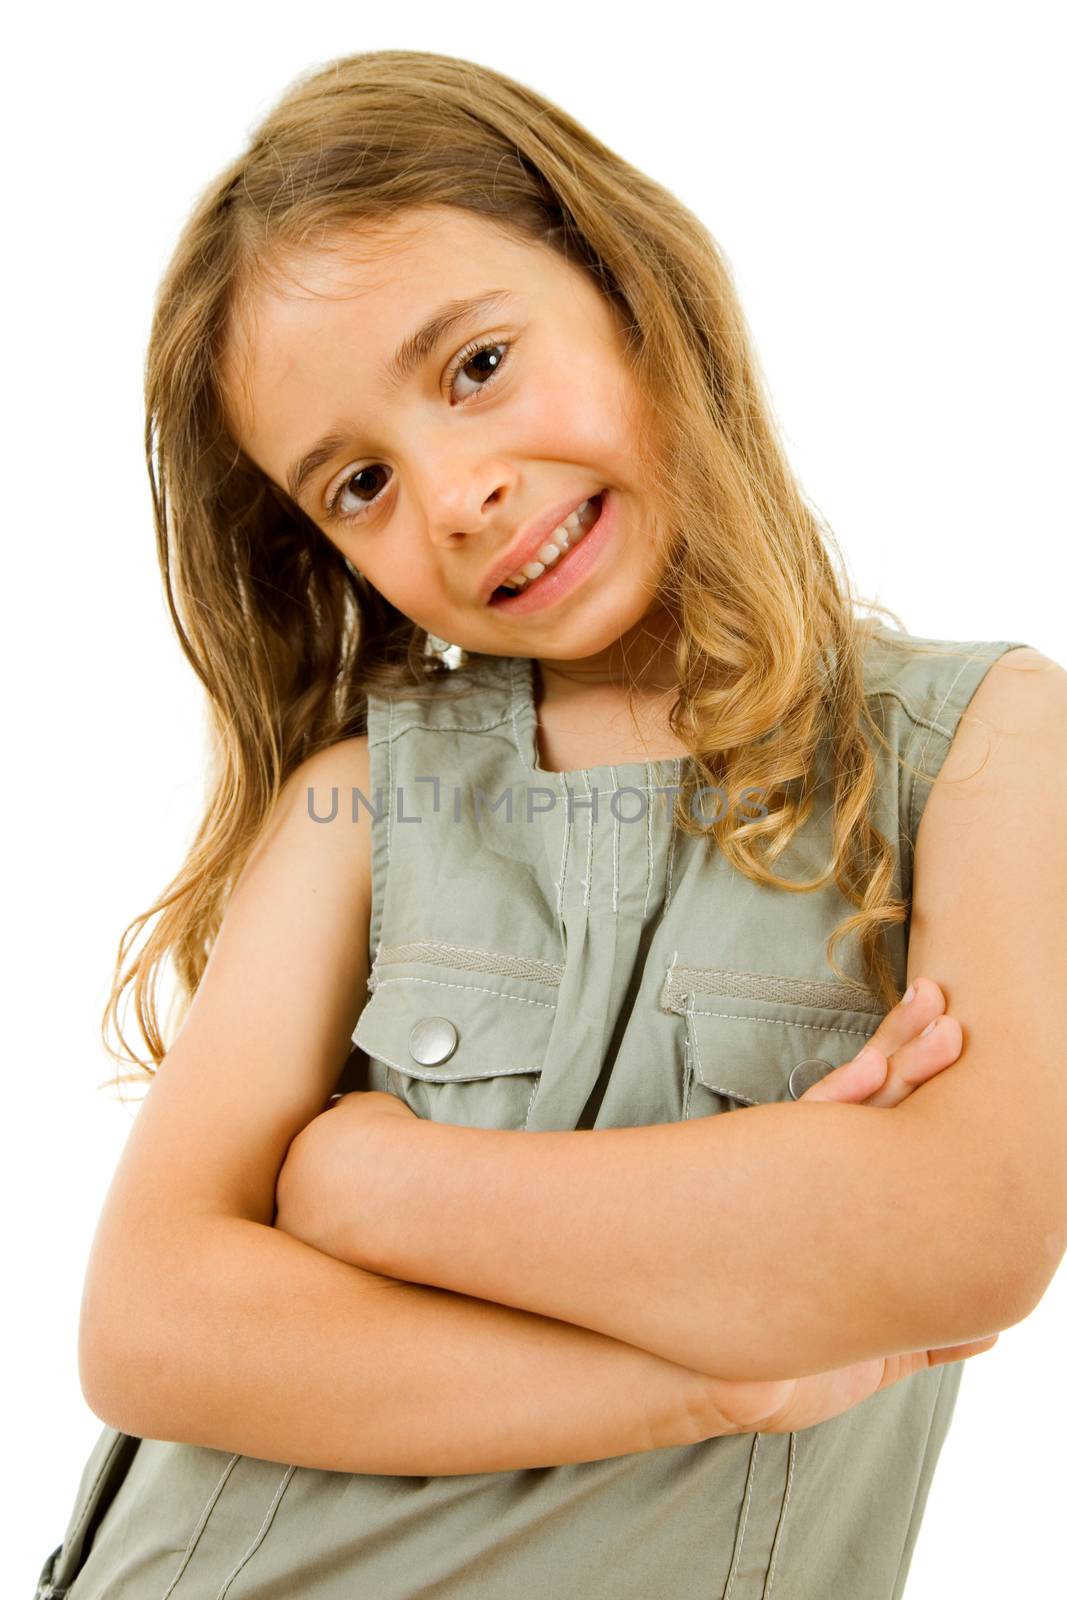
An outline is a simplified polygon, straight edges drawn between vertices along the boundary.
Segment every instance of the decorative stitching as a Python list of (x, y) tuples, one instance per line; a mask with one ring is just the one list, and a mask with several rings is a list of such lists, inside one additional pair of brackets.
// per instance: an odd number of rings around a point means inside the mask
[(112, 1441), (101, 1465), (93, 1479), (80, 1510), (79, 1516), (68, 1537), (64, 1542), (66, 1547), (72, 1547), (80, 1536), (87, 1520), (94, 1497), (103, 1477), (110, 1466), (125, 1437), (120, 1430)]
[[(588, 908), (590, 901), (593, 871), (593, 833), (592, 814), (590, 809), (587, 813), (587, 840), (586, 873), (583, 881), (584, 887), (583, 905)], [(585, 788), (587, 799), (591, 792), (587, 773), (583, 769), (580, 774)]]
[(236, 1453), (230, 1456), (214, 1489), (210, 1494), (190, 1537), (179, 1566), (161, 1599), (168, 1600), (180, 1578), (186, 1569), (209, 1519), (211, 1513), (228, 1479), (241, 1455)]
[[(673, 869), (677, 828), (677, 795), (672, 806), (672, 820), (668, 851), (664, 913), (669, 908), (671, 899)], [(681, 784), (681, 758), (675, 758), (675, 785)]]
[(421, 1069), (397, 1062), (375, 1048), (370, 1047), (354, 1035), (352, 1039), (374, 1059), (410, 1078), (429, 1083), (449, 1083), (482, 1081), (510, 1076), (519, 1076), (542, 1073), (542, 1066), (495, 1067), (487, 1071), (448, 1074), (438, 1069)]
[[(865, 699), (893, 698), (900, 704), (912, 721), (924, 727), (949, 736), (949, 731), (939, 725), (936, 720), (947, 701), (943, 700), (936, 713), (934, 721), (923, 715), (907, 697), (897, 682), (883, 687), (865, 688)], [(1018, 648), (1021, 642), (1011, 641), (959, 640), (933, 642), (955, 644), (964, 648), (968, 646), (986, 646), (997, 651), (997, 655), (989, 655), (990, 666), (1010, 649)], [(956, 650), (950, 654), (940, 651), (930, 652), (922, 651), (911, 658), (918, 662), (952, 660), (959, 659)], [(985, 659), (980, 647), (964, 660), (957, 677), (976, 660)], [(919, 643), (929, 643), (928, 639), (919, 639)]]
[[(917, 799), (917, 786), (920, 781), (933, 782), (934, 778), (925, 771), (925, 760), (932, 733), (936, 732), (951, 743), (959, 722), (952, 728), (942, 726), (939, 720), (964, 672), (977, 661), (986, 661), (988, 671), (1010, 650), (1017, 647), (1012, 641), (989, 641), (990, 646), (996, 650), (995, 654), (976, 650), (963, 662), (945, 693), (932, 719), (927, 719), (913, 712), (904, 700), (897, 696), (914, 723), (928, 731), (916, 765), (920, 770), (916, 773), (909, 773), (911, 789), (908, 811), (909, 844), (914, 852), (915, 832), (915, 814)], [(908, 751), (916, 741), (917, 734), (908, 742)]]
[[(653, 882), (654, 860), (652, 820), (652, 805), (651, 800), (646, 808), (646, 889), (642, 912), (643, 917), (647, 916), (648, 906)], [(651, 770), (649, 765), (646, 761), (645, 766), (646, 777), (651, 787)]]
[(932, 735), (935, 731), (951, 743), (952, 732), (940, 726), (939, 719), (964, 671), (978, 658), (973, 655), (961, 665), (939, 704), (931, 722), (922, 721), (922, 725), (926, 728), (926, 736), (917, 762), (913, 763), (919, 770), (911, 775), (911, 792), (908, 822), (911, 841), (914, 849), (915, 821), (915, 809), (919, 782), (933, 783), (934, 777), (926, 773), (926, 757)]
[(692, 994), (683, 997), (686, 1002), (684, 1014), (686, 1018), (686, 1043), (695, 1061), (696, 1076), (705, 1088), (728, 1098), (741, 1100), (750, 1105), (760, 1104), (759, 1100), (743, 1093), (735, 1086), (729, 1086), (713, 1082), (706, 1077), (700, 1049), (699, 1034), (692, 1021), (695, 1016), (713, 1016), (749, 1022), (754, 1021), (787, 1027), (803, 1027), (811, 1030), (854, 1035), (866, 1039), (871, 1036), (859, 1030), (851, 1030), (804, 1023), (795, 1023), (788, 1019), (739, 1017), (724, 1013), (700, 1011), (695, 1008)]
[(678, 968), (674, 975), (673, 962), (667, 974), (661, 999), (663, 1009), (674, 1011), (679, 1009), (675, 1002), (675, 976), (684, 990), (719, 996), (769, 1001), (774, 1003), (839, 1009), (880, 1016), (884, 1008), (878, 996), (865, 986), (829, 981), (803, 979), (784, 975), (736, 969)]
[[(650, 793), (654, 791), (658, 793), (662, 792), (662, 786), (643, 784), (622, 784), (612, 788), (598, 786), (596, 791), (599, 796), (610, 798), (614, 794), (626, 792)], [(588, 772), (596, 769), (569, 769), (564, 773), (545, 773), (544, 775), (562, 779), (576, 774), (588, 780)], [(622, 820), (613, 812), (613, 816), (617, 822)]]
[(756, 1473), (760, 1435), (757, 1431), (753, 1436), (753, 1444), (751, 1450), (741, 1517), (727, 1584), (723, 1594), (723, 1600), (729, 1600), (740, 1559), (740, 1555), (747, 1526), (748, 1515), (752, 1497), (752, 1490)]
[(797, 1447), (797, 1433), (791, 1432), (789, 1436), (789, 1449), (786, 1488), (773, 1542), (763, 1597), (763, 1600), (770, 1600), (778, 1551), (785, 1523), (786, 1513), (790, 1497)]
[[(927, 728), (932, 728), (936, 731), (944, 731), (915, 709), (914, 705), (897, 689), (868, 690), (866, 698), (893, 698), (898, 702), (913, 722)], [(930, 659), (928, 656), (922, 659)]]
[(527, 1130), (531, 1111), (541, 1082), (540, 1075), (535, 1080), (522, 1125), (523, 1130)]
[(462, 723), (458, 725), (417, 720), (402, 724), (396, 731), (395, 736), (400, 737), (407, 732), (489, 732), (505, 725), (508, 719), (506, 711), (503, 716), (498, 716), (495, 720), (483, 723)]
[[(504, 715), (487, 727), (500, 727), (510, 723), (510, 735), (519, 759), (526, 771), (536, 774), (536, 715), (533, 705), (531, 674), (533, 666), (524, 658), (509, 657), (503, 669), (493, 663), (488, 671), (503, 685), (507, 698), (507, 705)], [(566, 813), (566, 785), (562, 774), (544, 774), (554, 777), (564, 796), (564, 827), (559, 875), (557, 886), (556, 913), (561, 935), (564, 931), (563, 910), (567, 861), (570, 838), (570, 823)], [(533, 718), (529, 728), (534, 760), (529, 759), (520, 731), (518, 714), (520, 707), (533, 712)], [(524, 694), (520, 692), (520, 675), (523, 671), (528, 675), (527, 686), (531, 692)], [(488, 728), (473, 729), (466, 727), (446, 731), (488, 731)]]
[(690, 1046), (690, 1030), (687, 1024), (683, 1038), (683, 1121), (689, 1120), (692, 1084), (694, 1076)]
[[(619, 870), (619, 835), (621, 823), (617, 813), (613, 813), (614, 825), (612, 839), (612, 912), (618, 912)], [(615, 765), (609, 767), (615, 787), (614, 793), (619, 791), (618, 776)], [(590, 829), (592, 824), (590, 816)]]
[(690, 1059), (695, 1061), (695, 1071), (701, 1082), (705, 1083), (702, 1060), (698, 1041), (695, 1030), (692, 1025), (693, 1007), (693, 995), (686, 995), (686, 1042), (691, 1054)]
[(410, 975), (401, 978), (393, 978), (378, 980), (376, 987), (376, 992), (388, 986), (396, 984), (417, 983), (434, 986), (466, 990), (473, 992), (489, 994), (498, 999), (556, 1010), (556, 1004), (522, 996), (515, 996), (481, 986), (459, 983), (453, 983)]
[[(425, 940), (407, 942), (380, 948), (376, 963), (383, 964), (412, 961), (420, 961), (426, 964), (439, 964), (521, 978), (558, 987), (564, 974), (566, 964), (517, 955), (513, 953), (474, 949), (441, 941)], [(376, 981), (367, 986), (372, 989), (378, 985)]]
[(563, 907), (564, 903), (566, 874), (572, 822), (566, 802), (566, 784), (561, 774), (555, 774), (558, 787), (562, 789), (564, 800), (564, 815), (563, 838), (557, 900), (557, 914), (560, 925), (561, 937), (564, 933)]
[(843, 1028), (831, 1025), (814, 1024), (788, 1018), (754, 1017), (747, 1014), (735, 1014), (716, 1011), (693, 1010), (686, 1014), (694, 1016), (716, 1017), (725, 1020), (735, 1020), (763, 1025), (774, 1025), (786, 1027), (797, 1027), (809, 1030), (852, 1035), (866, 1039), (872, 1036), (864, 1030)]
[(252, 1544), (228, 1576), (218, 1594), (215, 1600), (224, 1600), (232, 1582), (259, 1547), (268, 1531), (282, 1497), (296, 1470), (295, 1464), (287, 1468), (264, 1518), (263, 1523)]
[[(983, 658), (979, 652), (974, 652), (966, 661), (962, 663), (934, 714), (929, 732), (937, 731), (946, 737), (951, 737), (951, 730), (942, 727), (938, 719), (948, 703), (957, 684), (967, 668)], [(992, 665), (992, 659), (988, 664)]]
[(520, 739), (516, 712), (518, 703), (518, 688), (516, 678), (516, 660), (512, 656), (509, 660), (508, 674), (509, 680), (509, 711), (515, 747), (522, 765), (529, 771), (533, 770), (531, 762), (527, 758)]

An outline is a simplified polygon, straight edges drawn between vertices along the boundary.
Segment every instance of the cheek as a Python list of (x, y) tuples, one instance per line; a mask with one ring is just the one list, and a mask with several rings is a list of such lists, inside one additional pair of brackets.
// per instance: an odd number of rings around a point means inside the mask
[(623, 417), (624, 397), (618, 384), (592, 367), (583, 376), (567, 383), (557, 378), (543, 385), (531, 383), (514, 413), (509, 413), (508, 438), (513, 447), (530, 457), (575, 461), (596, 458), (625, 462), (627, 430)]
[(437, 632), (443, 624), (441, 590), (436, 580), (430, 575), (426, 558), (421, 562), (408, 558), (390, 562), (387, 569), (380, 563), (372, 563), (362, 569), (369, 583), (408, 618), (431, 632)]

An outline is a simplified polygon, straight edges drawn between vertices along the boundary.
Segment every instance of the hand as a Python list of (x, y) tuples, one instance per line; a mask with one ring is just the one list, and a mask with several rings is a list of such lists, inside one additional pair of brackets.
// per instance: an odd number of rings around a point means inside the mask
[[(761, 1381), (711, 1379), (707, 1400), (708, 1437), (725, 1432), (790, 1432), (828, 1420), (914, 1372), (982, 1353), (998, 1341), (996, 1332), (986, 1338), (953, 1347), (893, 1355), (797, 1379)], [(924, 978), (915, 980), (915, 994), (910, 1003), (899, 1002), (885, 1017), (865, 1047), (851, 1061), (827, 1075), (804, 1094), (800, 1100), (860, 1104), (891, 1108), (908, 1098), (916, 1088), (958, 1060), (963, 1036), (957, 1021), (946, 1013), (944, 995), (937, 984)], [(920, 1038), (923, 1029), (936, 1017), (939, 1021), (931, 1033)]]
[(415, 1114), (403, 1100), (391, 1094), (380, 1091), (356, 1091), (330, 1097), (326, 1110), (339, 1112), (347, 1125), (357, 1122), (361, 1125), (374, 1122), (384, 1117), (399, 1117), (418, 1120)]
[(709, 1437), (730, 1433), (762, 1432), (783, 1433), (804, 1429), (834, 1417), (913, 1373), (945, 1363), (963, 1360), (986, 1351), (998, 1341), (995, 1333), (984, 1338), (956, 1346), (867, 1360), (843, 1368), (795, 1379), (764, 1381), (729, 1381), (713, 1379), (704, 1414)]
[(308, 1123), (291, 1143), (276, 1182), (276, 1209), (274, 1226), (328, 1254), (340, 1254), (335, 1231), (340, 1220), (330, 1202), (327, 1178), (331, 1162), (337, 1161), (338, 1135), (343, 1134), (346, 1163), (358, 1160), (353, 1142), (357, 1127), (367, 1131), (401, 1119), (415, 1122), (419, 1120), (403, 1100), (382, 1091), (357, 1091), (331, 1097), (325, 1110)]
[[(909, 1003), (899, 1002), (885, 1017), (857, 1056), (813, 1085), (799, 1100), (862, 1104), (890, 1108), (906, 1100), (915, 1089), (958, 1059), (962, 1046), (962, 1031), (958, 1022), (946, 1012), (943, 993), (933, 979), (915, 979), (915, 996)], [(920, 1038), (923, 1029), (936, 1018), (938, 1023), (930, 1034)]]

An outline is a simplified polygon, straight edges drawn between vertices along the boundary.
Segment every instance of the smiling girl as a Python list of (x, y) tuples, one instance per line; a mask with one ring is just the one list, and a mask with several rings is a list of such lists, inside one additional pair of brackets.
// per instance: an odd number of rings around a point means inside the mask
[[(887, 1600), (900, 1595), (965, 1359), (1038, 1304), (1067, 1241), (1065, 1076), (1056, 1066), (1067, 857), (1047, 796), (1067, 765), (1067, 672), (1017, 641), (920, 640), (861, 617), (779, 442), (737, 297), (717, 245), (680, 202), (531, 90), (470, 61), (387, 50), (344, 59), (298, 82), (194, 209), (160, 287), (147, 364), (148, 455), (165, 589), (184, 650), (207, 691), (218, 750), (212, 799), (183, 871), (123, 939), (107, 1021), (132, 985), (149, 1087), (107, 1197), (87, 1270), (80, 1330), (81, 1385), (105, 1426), (37, 1598), (390, 1600), (617, 1599)], [(178, 975), (178, 1016), (164, 1029), (154, 995), (167, 961)]]

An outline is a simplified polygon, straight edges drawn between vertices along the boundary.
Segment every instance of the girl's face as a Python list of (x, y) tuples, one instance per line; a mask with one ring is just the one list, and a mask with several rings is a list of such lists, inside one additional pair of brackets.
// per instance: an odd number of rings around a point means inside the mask
[[(658, 607), (663, 542), (631, 443), (642, 400), (631, 381), (611, 305), (586, 275), (550, 250), (506, 236), (485, 219), (447, 206), (413, 210), (371, 236), (348, 233), (288, 264), (287, 287), (261, 290), (226, 356), (225, 375), (231, 422), (246, 454), (291, 497), (377, 590), (423, 629), (469, 650), (574, 663), (600, 677), (597, 660)], [(510, 609), (497, 585), (528, 562), (570, 512), (606, 491), (599, 522), (526, 586)], [(493, 293), (497, 303), (461, 312), (435, 339), (420, 332), (431, 320)]]

